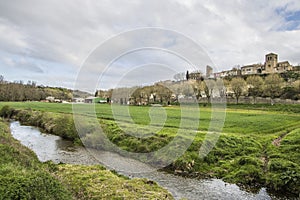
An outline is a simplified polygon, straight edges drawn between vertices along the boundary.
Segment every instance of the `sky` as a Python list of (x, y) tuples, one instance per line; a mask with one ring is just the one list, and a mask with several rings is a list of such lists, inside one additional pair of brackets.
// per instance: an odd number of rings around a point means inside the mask
[[(0, 73), (8, 81), (23, 80), (21, 81), (34, 80), (39, 85), (57, 86), (92, 91), (96, 88), (106, 89), (124, 84), (128, 81), (137, 80), (137, 84), (171, 78), (177, 72), (194, 69), (204, 69), (205, 64), (213, 65), (215, 71), (227, 70), (237, 65), (241, 66), (256, 63), (263, 63), (265, 54), (272, 52), (278, 54), (279, 61), (288, 61), (293, 65), (300, 63), (300, 0), (288, 0), (284, 1), (272, 0), (265, 1), (257, 0), (250, 1), (242, 0), (214, 0), (210, 1), (192, 0), (167, 0), (163, 1), (153, 0), (131, 0), (127, 1), (117, 0), (100, 0), (96, 1), (64, 0), (41, 1), (37, 0), (10, 1), (0, 0)], [(194, 63), (194, 68), (180, 54), (198, 56), (200, 51), (204, 55), (202, 63)], [(158, 35), (152, 34), (152, 27), (167, 31), (158, 31)], [(198, 45), (198, 50), (189, 47), (192, 41)], [(140, 34), (136, 34), (139, 30), (144, 28), (148, 30)], [(89, 76), (99, 77), (98, 83)], [(151, 49), (135, 49), (141, 47), (154, 47)], [(126, 52), (120, 50), (126, 47)], [(84, 68), (85, 73), (81, 73)], [(80, 80), (80, 85), (76, 84)]]

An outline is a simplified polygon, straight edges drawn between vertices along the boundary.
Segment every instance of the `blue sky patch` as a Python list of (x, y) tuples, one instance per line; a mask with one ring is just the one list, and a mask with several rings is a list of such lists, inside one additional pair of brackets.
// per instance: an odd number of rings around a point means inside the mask
[(292, 11), (286, 11), (286, 7), (287, 6), (276, 9), (276, 13), (284, 18), (285, 22), (285, 23), (280, 26), (278, 30), (282, 31), (286, 31), (299, 30), (300, 28), (300, 9), (299, 11), (295, 11), (291, 12)]

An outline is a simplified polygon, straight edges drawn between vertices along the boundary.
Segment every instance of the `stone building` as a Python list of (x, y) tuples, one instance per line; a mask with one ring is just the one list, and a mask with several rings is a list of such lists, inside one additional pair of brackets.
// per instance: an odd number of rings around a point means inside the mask
[(264, 68), (262, 68), (261, 73), (274, 73), (278, 62), (278, 55), (273, 53), (268, 53), (270, 54), (265, 55), (265, 61)]
[(241, 67), (241, 74), (244, 75), (259, 74), (261, 74), (264, 67), (264, 65), (260, 64), (251, 64), (253, 65), (248, 65)]
[(203, 75), (201, 71), (194, 71), (190, 73), (189, 73), (188, 77), (189, 75), (189, 79), (194, 80), (201, 80), (203, 77)]
[(206, 78), (214, 78), (213, 75), (213, 68), (211, 66), (207, 65), (206, 68)]
[(293, 66), (291, 65), (290, 64), (288, 61), (283, 61), (285, 62), (281, 62), (277, 63), (277, 66), (275, 68), (275, 72), (277, 73), (281, 73), (287, 71), (293, 70)]
[(278, 55), (273, 53), (268, 53), (270, 54), (265, 55), (265, 60), (264, 64), (258, 64), (246, 65), (242, 67), (241, 66), (241, 71), (242, 75), (261, 74), (280, 73), (281, 73), (292, 70), (293, 68), (288, 61), (278, 62)]
[(215, 73), (214, 74), (214, 78), (218, 79), (219, 78), (223, 78), (231, 76), (233, 77), (234, 76), (240, 76), (241, 74), (241, 70), (237, 68), (233, 67), (235, 68), (230, 69), (232, 70), (227, 70)]

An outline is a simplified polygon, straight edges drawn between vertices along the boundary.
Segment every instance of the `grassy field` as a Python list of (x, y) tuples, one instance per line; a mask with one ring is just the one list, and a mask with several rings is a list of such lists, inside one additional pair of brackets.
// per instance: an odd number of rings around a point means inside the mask
[(40, 163), (34, 153), (22, 145), (11, 136), (9, 132), (9, 128), (7, 123), (0, 120), (0, 199), (87, 199), (173, 199), (169, 193), (151, 181), (144, 179), (129, 179), (111, 172), (107, 170), (103, 167), (98, 165), (93, 166), (71, 165), (64, 164), (56, 165), (50, 162), (44, 163)]
[[(230, 105), (226, 110), (226, 115), (225, 124), (223, 130), (224, 133), (255, 134), (260, 133), (273, 134), (281, 130), (284, 130), (289, 127), (293, 128), (293, 126), (298, 124), (300, 117), (300, 105), (276, 105), (272, 106), (268, 105), (247, 105), (249, 106), (241, 105)], [(0, 102), (0, 110), (4, 105), (8, 105), (11, 107), (19, 109), (29, 109), (54, 113), (72, 114), (72, 104), (38, 103), (40, 102)], [(145, 125), (151, 121), (148, 112), (151, 107), (145, 107), (131, 106), (129, 111), (134, 122), (138, 124)], [(164, 125), (165, 127), (178, 128), (180, 123), (181, 118), (180, 107), (177, 106), (173, 107), (166, 107), (167, 117), (166, 123)], [(108, 120), (114, 120), (115, 118), (112, 112), (111, 106), (104, 104), (99, 104), (95, 106), (96, 115), (99, 119)], [(207, 131), (211, 115), (211, 109), (208, 107), (200, 107), (200, 122), (199, 131)], [(127, 117), (124, 117), (124, 121), (126, 122)], [(194, 117), (197, 119), (198, 115)]]
[[(208, 129), (211, 116), (211, 108), (200, 105), (200, 120), (198, 112), (192, 112), (187, 121), (191, 123), (198, 119), (197, 133), (193, 143), (184, 154), (164, 169), (170, 171), (179, 171), (190, 174), (199, 174), (206, 177), (218, 177), (227, 181), (253, 187), (265, 186), (273, 190), (284, 191), (299, 195), (300, 175), (300, 122), (300, 105), (228, 105), (226, 112), (226, 117), (224, 126), (217, 143), (210, 153), (205, 158), (199, 158), (198, 154)], [(163, 128), (153, 135), (145, 138), (136, 138), (125, 133), (138, 132), (143, 135), (151, 134), (155, 125), (147, 127), (150, 121), (149, 113), (150, 107), (143, 107), (133, 106), (129, 107), (130, 114), (135, 124), (132, 124), (122, 112), (118, 112), (114, 115), (110, 105), (95, 105), (95, 111), (99, 121), (109, 140), (125, 150), (135, 152), (149, 152), (159, 149), (169, 143), (175, 137), (180, 126), (181, 116), (180, 106), (165, 107), (167, 118)], [(14, 115), (17, 119), (29, 124), (39, 126), (51, 133), (55, 133), (69, 139), (78, 140), (72, 121), (72, 104), (58, 104), (31, 102), (8, 103), (2, 102), (0, 106), (8, 105), (12, 108), (26, 110)], [(92, 126), (81, 138), (84, 143), (96, 148), (102, 148), (101, 140)], [(182, 125), (188, 138), (190, 123)], [(122, 110), (122, 107), (115, 106), (116, 110)]]

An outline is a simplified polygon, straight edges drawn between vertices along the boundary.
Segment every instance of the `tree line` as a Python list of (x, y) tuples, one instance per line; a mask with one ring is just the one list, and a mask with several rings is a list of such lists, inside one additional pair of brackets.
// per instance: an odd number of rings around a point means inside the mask
[(200, 100), (206, 97), (208, 104), (214, 96), (214, 98), (220, 97), (235, 98), (237, 104), (241, 96), (252, 97), (255, 104), (257, 97), (270, 97), (272, 101), (275, 98), (298, 100), (300, 99), (300, 83), (299, 76), (289, 76), (288, 78), (279, 74), (271, 74), (264, 76), (255, 75), (244, 77), (228, 77), (224, 79), (206, 79), (202, 78), (198, 80), (165, 81), (148, 86), (141, 87), (123, 88), (112, 89), (107, 91), (97, 91), (95, 95), (111, 99), (116, 102), (120, 102), (122, 104), (125, 102), (129, 102), (136, 105), (156, 103), (170, 104), (178, 102), (180, 98), (190, 98)]
[(45, 100), (47, 96), (52, 96), (57, 99), (64, 100), (68, 100), (68, 101), (72, 99), (72, 90), (64, 88), (47, 87), (41, 86), (37, 86), (36, 82), (32, 81), (27, 81), (29, 82), (25, 83), (22, 81), (16, 81), (12, 82), (6, 81), (2, 75), (0, 75), (0, 101), (38, 101)]
[(284, 80), (280, 74), (270, 74), (263, 78), (263, 77), (257, 75), (253, 76), (249, 76), (246, 78), (237, 77), (233, 78), (229, 81), (228, 80), (224, 82), (228, 87), (228, 89), (232, 91), (237, 104), (241, 95), (248, 96), (252, 97), (255, 104), (257, 97), (270, 97), (272, 101), (275, 98), (298, 100), (300, 99), (300, 79), (292, 79), (294, 78)]

